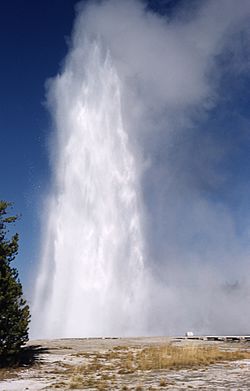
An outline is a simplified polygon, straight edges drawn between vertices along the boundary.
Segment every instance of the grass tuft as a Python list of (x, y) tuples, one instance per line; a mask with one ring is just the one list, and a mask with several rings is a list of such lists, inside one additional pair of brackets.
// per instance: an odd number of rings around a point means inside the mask
[(177, 369), (195, 367), (205, 366), (213, 364), (217, 362), (238, 360), (250, 357), (249, 352), (241, 351), (225, 351), (221, 350), (217, 347), (211, 346), (201, 347), (203, 346), (177, 346), (169, 344), (158, 346), (148, 347), (137, 353), (135, 358), (137, 366), (137, 369), (144, 371), (152, 370), (171, 369)]

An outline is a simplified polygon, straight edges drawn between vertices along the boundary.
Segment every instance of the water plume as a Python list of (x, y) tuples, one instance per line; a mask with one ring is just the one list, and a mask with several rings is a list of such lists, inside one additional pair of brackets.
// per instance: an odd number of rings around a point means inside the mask
[[(240, 8), (234, 0), (218, 0), (179, 2), (180, 7), (173, 7), (169, 15), (160, 15), (147, 8), (147, 2), (136, 0), (106, 0), (79, 4), (70, 47), (61, 74), (48, 82), (48, 102), (54, 123), (54, 134), (51, 144), (52, 178), (51, 190), (45, 203), (41, 263), (36, 284), (32, 326), (35, 336), (64, 337), (85, 336), (157, 334), (182, 334), (189, 329), (197, 333), (248, 333), (250, 318), (246, 310), (250, 298), (249, 271), (249, 209), (247, 195), (250, 191), (249, 178), (243, 175), (246, 170), (237, 170), (237, 150), (243, 151), (243, 145), (250, 145), (246, 130), (250, 120), (236, 115), (240, 89), (249, 75), (250, 5), (249, 0), (242, 0)], [(237, 103), (230, 108), (230, 100), (233, 95)], [(249, 167), (249, 157), (240, 163)], [(236, 84), (239, 91), (234, 93)]]
[(121, 114), (121, 85), (109, 54), (97, 40), (90, 42), (86, 40), (80, 49), (74, 50), (68, 59), (63, 74), (52, 81), (50, 87), (50, 102), (54, 110), (57, 131), (56, 148), (56, 166), (52, 193), (49, 202), (48, 217), (49, 223), (46, 236), (44, 240), (45, 245), (37, 290), (38, 300), (36, 306), (45, 313), (42, 329), (43, 336), (101, 336), (109, 334), (120, 335), (137, 330), (138, 318), (142, 316), (139, 305), (141, 297), (141, 282), (143, 271), (143, 243), (139, 210), (138, 181), (134, 159), (129, 147), (129, 143)]

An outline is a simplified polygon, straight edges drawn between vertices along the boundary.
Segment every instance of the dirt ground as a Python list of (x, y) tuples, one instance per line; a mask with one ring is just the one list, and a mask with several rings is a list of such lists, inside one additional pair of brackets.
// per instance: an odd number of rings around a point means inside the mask
[[(119, 371), (114, 362), (112, 368), (108, 362), (103, 362), (103, 353), (117, 351), (122, 353), (124, 349), (130, 353), (149, 346), (165, 343), (173, 343), (179, 345), (187, 344), (194, 345), (215, 345), (228, 350), (243, 350), (250, 351), (250, 343), (245, 341), (232, 343), (226, 342), (213, 342), (162, 337), (152, 337), (150, 338), (113, 338), (42, 340), (30, 341), (28, 346), (33, 346), (37, 353), (37, 359), (31, 367), (27, 366), (17, 370), (6, 370), (1, 374), (0, 391), (45, 390), (66, 390), (70, 389), (93, 390), (132, 390), (136, 391), (153, 390), (250, 390), (250, 359), (217, 363), (207, 366), (195, 367), (191, 369), (170, 370), (126, 371)], [(82, 375), (81, 368), (91, 364), (91, 373)]]

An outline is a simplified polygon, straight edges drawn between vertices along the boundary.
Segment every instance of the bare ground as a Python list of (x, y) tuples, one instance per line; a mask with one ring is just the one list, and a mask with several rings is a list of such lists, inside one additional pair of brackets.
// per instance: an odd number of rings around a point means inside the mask
[(0, 370), (0, 391), (45, 390), (67, 390), (71, 389), (88, 390), (132, 390), (136, 391), (151, 390), (250, 390), (250, 358), (240, 360), (216, 362), (209, 365), (196, 365), (189, 368), (177, 369), (152, 369), (147, 370), (133, 367), (132, 358), (145, 349), (170, 343), (179, 346), (215, 346), (224, 351), (245, 351), (250, 353), (250, 342), (213, 342), (157, 337), (141, 338), (79, 339), (43, 340), (31, 341), (28, 345), (39, 347), (40, 352), (36, 361), (31, 367), (27, 366), (19, 369)]

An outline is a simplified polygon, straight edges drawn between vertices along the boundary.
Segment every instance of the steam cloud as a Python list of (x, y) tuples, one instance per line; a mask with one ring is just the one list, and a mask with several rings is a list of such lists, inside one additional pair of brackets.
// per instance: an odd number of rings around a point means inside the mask
[[(236, 160), (235, 150), (249, 137), (246, 133), (247, 119), (235, 120), (236, 131), (230, 127), (229, 100), (225, 98), (227, 94), (233, 94), (233, 87), (227, 80), (247, 77), (249, 70), (250, 4), (248, 0), (237, 2), (230, 0), (191, 2), (176, 10), (168, 17), (159, 15), (146, 7), (146, 3), (134, 0), (108, 0), (99, 2), (80, 3), (77, 8), (77, 16), (72, 37), (72, 43), (62, 72), (67, 72), (70, 63), (75, 65), (79, 80), (75, 80), (75, 91), (86, 75), (85, 59), (86, 39), (100, 42), (104, 54), (108, 52), (121, 86), (121, 102), (122, 118), (128, 137), (129, 147), (134, 158), (139, 185), (138, 192), (145, 250), (144, 259), (144, 301), (143, 306), (145, 315), (142, 319), (141, 332), (145, 334), (178, 334), (190, 329), (198, 333), (240, 334), (249, 332), (250, 313), (247, 309), (250, 301), (249, 266), (249, 235), (246, 212), (235, 206), (241, 204), (243, 209), (245, 200), (241, 193), (250, 191), (244, 177), (236, 178), (232, 166)], [(55, 96), (55, 82), (50, 85), (50, 109), (56, 120), (66, 124), (69, 115), (60, 111), (59, 119), (57, 108), (60, 95)], [(52, 156), (55, 172), (58, 163), (57, 156)], [(229, 118), (228, 122), (220, 116), (220, 110)], [(79, 52), (83, 61), (79, 65)], [(230, 194), (235, 194), (233, 204)], [(226, 123), (229, 129), (221, 129)], [(69, 69), (74, 73), (74, 66)]]

